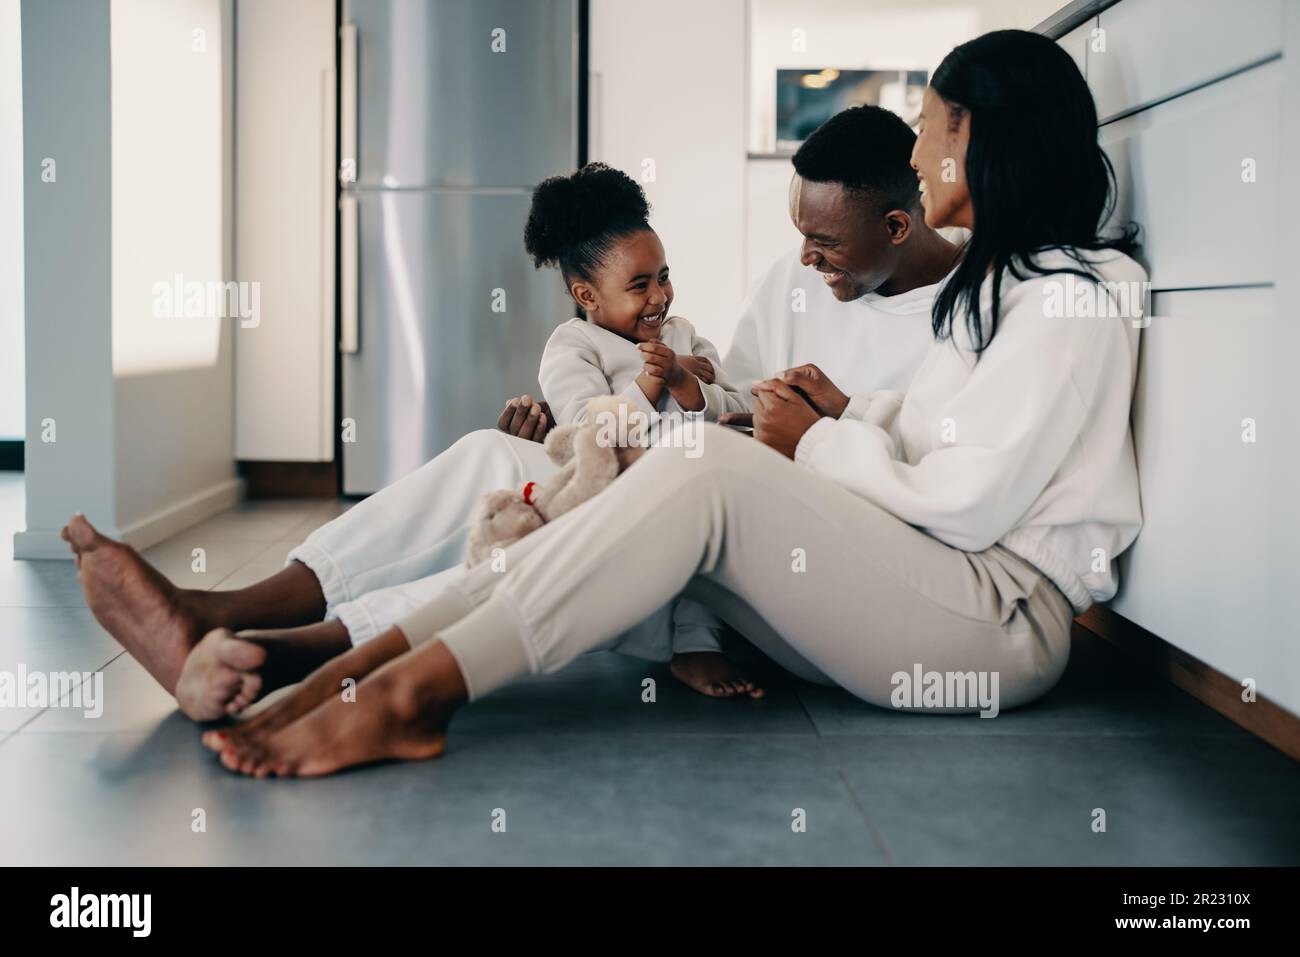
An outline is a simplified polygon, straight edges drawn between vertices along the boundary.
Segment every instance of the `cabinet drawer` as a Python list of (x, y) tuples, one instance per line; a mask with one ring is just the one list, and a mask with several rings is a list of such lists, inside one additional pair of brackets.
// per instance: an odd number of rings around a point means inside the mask
[(1087, 67), (1088, 45), (1092, 32), (1097, 27), (1097, 17), (1092, 17), (1062, 37), (1057, 41), (1075, 61), (1079, 68), (1080, 72), (1087, 76)]
[[(1293, 424), (1293, 401), (1284, 401), (1282, 383), (1291, 381), (1294, 350), (1272, 289), (1170, 292), (1153, 296), (1151, 326), (1144, 331), (1134, 404), (1133, 423), (1145, 524), (1134, 546), (1120, 560), (1121, 586), (1112, 606), (1126, 617), (1234, 678), (1255, 677), (1262, 692), (1285, 700), (1299, 690), (1274, 684), (1288, 679), (1283, 634), (1294, 634), (1296, 604), (1292, 567), (1286, 562), (1284, 527), (1295, 508), (1293, 483), (1298, 437)], [(1254, 420), (1256, 442), (1243, 441), (1243, 419)]]
[[(1143, 257), (1155, 288), (1162, 289), (1269, 282), (1275, 279), (1276, 206), (1279, 176), (1279, 131), (1281, 115), (1281, 62), (1273, 62), (1100, 128), (1101, 142), (1115, 166), (1119, 193), (1116, 215), (1121, 220), (1135, 220), (1143, 227)], [(1255, 182), (1243, 182), (1243, 160), (1255, 160)]]
[(1248, 0), (1234, 3), (1229, 0), (1125, 0), (1099, 14), (1100, 27), (1105, 31), (1106, 52), (1089, 52), (1088, 74), (1102, 122), (1125, 111), (1160, 100), (1280, 52), (1283, 29), (1283, 0)]

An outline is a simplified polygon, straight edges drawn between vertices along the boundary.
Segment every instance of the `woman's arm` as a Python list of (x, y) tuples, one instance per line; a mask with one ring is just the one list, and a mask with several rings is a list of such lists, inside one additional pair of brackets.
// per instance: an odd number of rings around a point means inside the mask
[[(1107, 401), (1127, 404), (1130, 394), (1131, 348), (1124, 320), (1048, 319), (1030, 309), (1030, 314), (1005, 318), (995, 343), (985, 352), (962, 386), (932, 412), (927, 426), (937, 435), (952, 434), (950, 444), (942, 441), (913, 463), (905, 462), (892, 421), (822, 419), (803, 435), (795, 459), (953, 547), (975, 552), (990, 547), (1015, 526), (1055, 476), (1090, 420)], [(1127, 415), (1116, 427), (1126, 427)]]

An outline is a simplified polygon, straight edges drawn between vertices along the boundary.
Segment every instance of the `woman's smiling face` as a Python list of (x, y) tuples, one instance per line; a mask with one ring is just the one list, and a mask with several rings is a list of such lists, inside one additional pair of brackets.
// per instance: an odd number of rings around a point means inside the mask
[(959, 107), (951, 107), (930, 87), (924, 93), (917, 138), (911, 157), (911, 166), (918, 174), (926, 224), (932, 228), (957, 226), (973, 229), (973, 208), (965, 173), (966, 155), (970, 132), (970, 113)]
[(592, 322), (633, 342), (659, 340), (673, 297), (673, 290), (662, 244), (654, 230), (644, 230), (618, 240), (592, 283), (577, 280), (571, 287), (572, 294)]

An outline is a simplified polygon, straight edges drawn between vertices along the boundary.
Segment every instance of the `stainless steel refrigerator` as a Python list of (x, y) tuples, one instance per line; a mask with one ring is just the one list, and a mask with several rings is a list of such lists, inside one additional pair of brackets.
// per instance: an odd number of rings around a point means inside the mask
[(343, 487), (346, 494), (370, 493), (408, 474), (471, 430), (493, 426), (507, 396), (536, 391), (540, 353), (553, 327), (574, 313), (557, 274), (532, 269), (521, 242), (532, 189), (543, 177), (574, 170), (578, 157), (578, 0), (348, 0), (343, 4), (339, 70), (340, 170), (339, 269)]

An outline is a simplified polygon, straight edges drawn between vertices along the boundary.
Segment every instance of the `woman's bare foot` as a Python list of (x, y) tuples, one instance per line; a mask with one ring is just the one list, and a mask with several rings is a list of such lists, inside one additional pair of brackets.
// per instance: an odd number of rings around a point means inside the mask
[(331, 698), (341, 698), (344, 680), (351, 678), (358, 683), (380, 666), (411, 649), (401, 630), (390, 628), (370, 641), (357, 646), (325, 663), (312, 672), (293, 691), (247, 720), (230, 727), (205, 731), (201, 739), (204, 746), (219, 753), (233, 746), (249, 747), (262, 745), (271, 735), (306, 715)]
[(445, 747), (447, 729), (455, 709), (466, 700), (467, 693), (455, 659), (441, 642), (433, 642), (388, 663), (360, 682), (354, 702), (332, 697), (305, 716), (259, 741), (230, 743), (221, 753), (221, 762), (227, 769), (255, 777), (312, 777), (333, 773), (348, 767), (388, 760), (421, 760), (439, 756)]
[(81, 514), (74, 516), (61, 533), (75, 554), (79, 580), (82, 585), (87, 604), (98, 622), (171, 693), (175, 693), (176, 684), (187, 654), (207, 629), (194, 613), (186, 607), (181, 591), (154, 569), (131, 547), (101, 535)]
[(231, 630), (222, 628), (209, 632), (194, 647), (186, 658), (177, 682), (175, 696), (182, 711), (194, 721), (205, 722), (236, 714), (255, 701), (262, 690), (263, 680), (259, 670), (267, 660), (267, 651), (259, 645), (239, 638)]
[(754, 698), (765, 697), (765, 690), (755, 684), (753, 680), (723, 654), (716, 652), (675, 653), (671, 660), (670, 669), (673, 676), (692, 689), (707, 696), (726, 697), (745, 695)]

